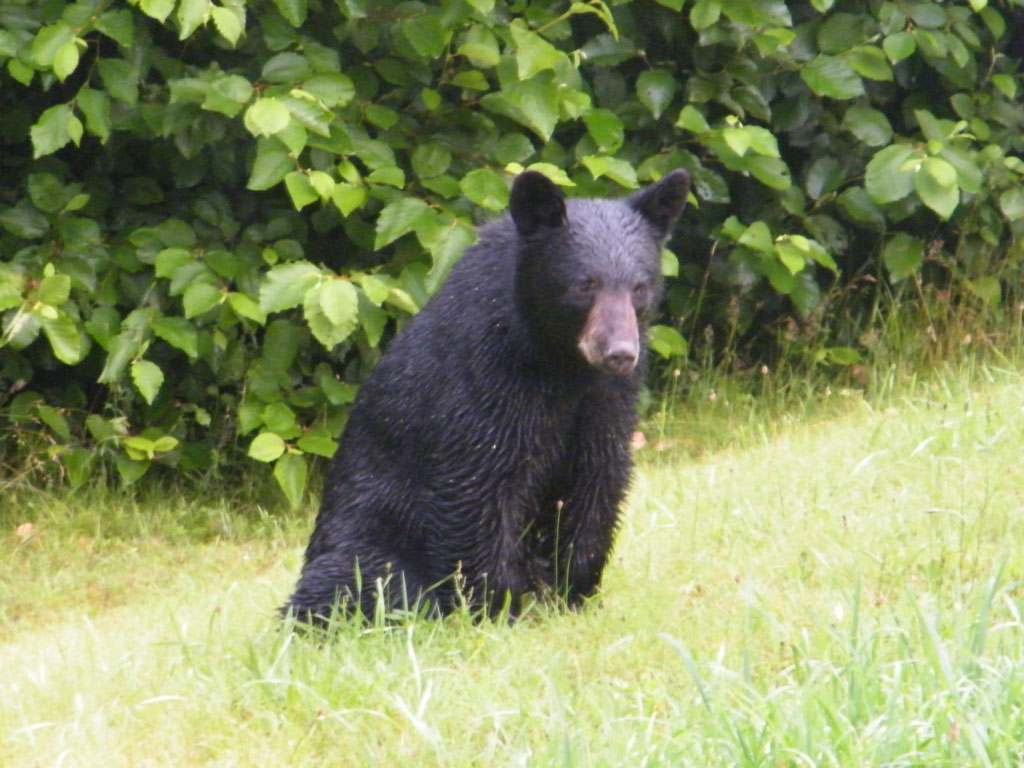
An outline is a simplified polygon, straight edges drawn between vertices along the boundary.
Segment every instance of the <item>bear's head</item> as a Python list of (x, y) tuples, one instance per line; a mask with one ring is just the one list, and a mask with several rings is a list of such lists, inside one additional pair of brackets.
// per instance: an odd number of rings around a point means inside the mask
[(633, 372), (642, 356), (643, 337), (662, 292), (661, 250), (685, 204), (689, 188), (689, 174), (679, 168), (636, 194), (620, 199), (565, 199), (557, 186), (541, 173), (526, 171), (516, 178), (510, 196), (510, 214), (519, 238), (516, 286), (518, 304), (539, 343), (554, 354), (574, 355), (602, 372), (625, 375)]

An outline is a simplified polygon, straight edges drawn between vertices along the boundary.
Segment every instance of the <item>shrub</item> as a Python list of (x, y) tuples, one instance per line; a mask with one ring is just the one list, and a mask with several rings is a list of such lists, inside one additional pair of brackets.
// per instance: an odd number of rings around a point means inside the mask
[(423, 305), (474, 235), (474, 222), (505, 209), (509, 178), (524, 168), (540, 169), (574, 195), (620, 194), (682, 166), (693, 176), (696, 212), (663, 261), (671, 281), (664, 322), (652, 331), (652, 348), (670, 361), (688, 355), (688, 341), (727, 352), (766, 341), (762, 330), (781, 317), (816, 325), (815, 357), (839, 365), (859, 359), (855, 341), (828, 319), (870, 308), (881, 285), (931, 281), (997, 312), (1019, 282), (1024, 208), (1019, 51), (1011, 47), (1022, 1), (920, 2), (695, 0), (557, 2), (516, 0), (447, 0), (436, 4), (366, 0), (166, 0), (51, 2), (16, 0), (0, 7), (0, 254), (0, 379), (9, 420), (2, 437), (7, 465), (41, 469), (77, 484), (111, 470), (130, 483), (157, 463), (189, 474), (245, 467), (244, 455), (269, 463), (292, 505), (301, 501), (309, 456), (330, 456), (359, 382), (388, 336)]

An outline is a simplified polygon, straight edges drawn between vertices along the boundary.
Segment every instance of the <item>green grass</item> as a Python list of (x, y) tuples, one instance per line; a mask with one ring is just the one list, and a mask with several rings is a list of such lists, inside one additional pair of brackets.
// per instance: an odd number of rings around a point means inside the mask
[[(366, 629), (342, 623), (326, 637), (291, 634), (273, 618), (297, 574), (309, 521), (162, 495), (142, 502), (100, 496), (59, 500), (28, 495), (0, 518), (0, 766), (320, 765), (435, 766), (1016, 766), (1024, 763), (1024, 381), (1016, 369), (975, 366), (893, 384), (870, 399), (855, 390), (805, 388), (753, 398), (726, 384), (700, 382), (691, 406), (654, 418), (600, 604), (570, 615), (536, 605), (516, 624), (473, 623), (465, 616)], [(14, 532), (25, 521), (35, 528), (26, 539)]]

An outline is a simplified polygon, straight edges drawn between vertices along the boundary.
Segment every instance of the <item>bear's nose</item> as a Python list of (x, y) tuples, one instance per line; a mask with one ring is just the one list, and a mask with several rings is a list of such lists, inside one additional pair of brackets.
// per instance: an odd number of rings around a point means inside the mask
[(603, 358), (602, 362), (602, 366), (610, 372), (620, 374), (628, 374), (635, 368), (638, 358), (636, 348), (627, 342), (620, 342), (610, 346)]

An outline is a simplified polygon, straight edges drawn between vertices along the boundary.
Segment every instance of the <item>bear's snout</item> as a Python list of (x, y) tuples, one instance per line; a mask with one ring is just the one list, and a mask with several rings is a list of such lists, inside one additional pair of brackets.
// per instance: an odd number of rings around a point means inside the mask
[(596, 297), (578, 341), (578, 347), (588, 363), (606, 372), (621, 375), (629, 374), (634, 370), (639, 359), (639, 331), (635, 308), (629, 291), (600, 291)]

